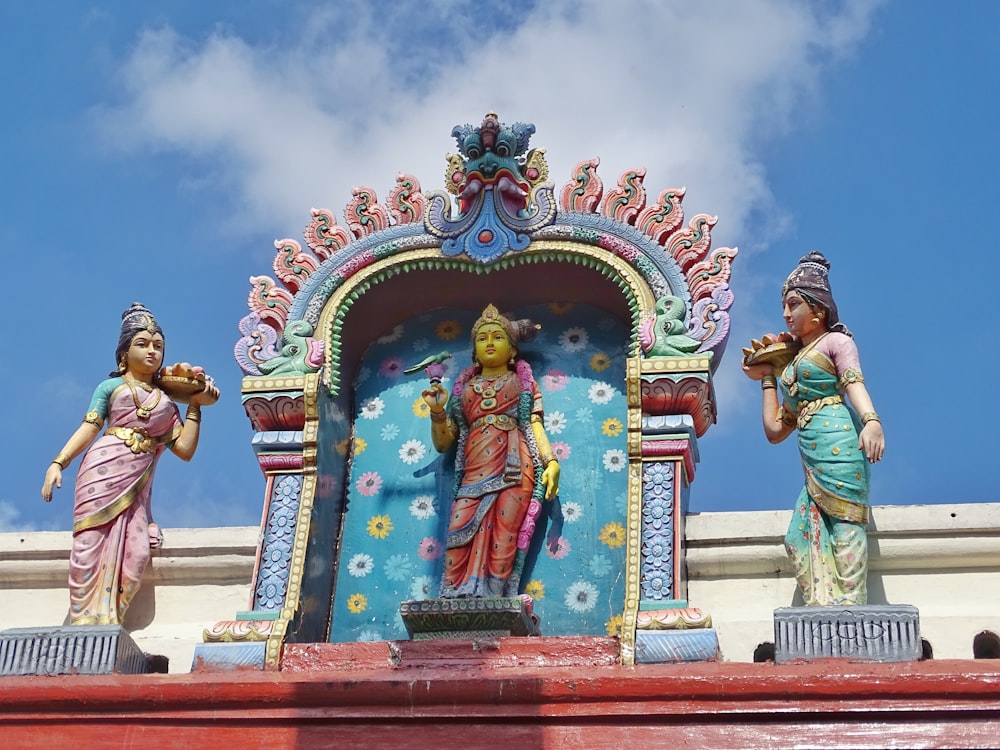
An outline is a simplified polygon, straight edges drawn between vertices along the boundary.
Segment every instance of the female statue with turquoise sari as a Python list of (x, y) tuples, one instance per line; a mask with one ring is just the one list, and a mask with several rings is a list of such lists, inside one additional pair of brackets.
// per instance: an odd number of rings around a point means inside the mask
[(857, 347), (849, 330), (841, 323), (828, 281), (829, 263), (821, 253), (813, 252), (803, 257), (782, 288), (783, 316), (791, 336), (765, 337), (764, 346), (748, 353), (743, 366), (749, 378), (760, 382), (763, 393), (762, 417), (765, 436), (776, 445), (797, 430), (805, 481), (784, 541), (806, 606), (867, 604), (867, 544), (866, 527), (869, 517), (870, 465), (882, 459), (885, 445), (883, 429), (864, 382)]

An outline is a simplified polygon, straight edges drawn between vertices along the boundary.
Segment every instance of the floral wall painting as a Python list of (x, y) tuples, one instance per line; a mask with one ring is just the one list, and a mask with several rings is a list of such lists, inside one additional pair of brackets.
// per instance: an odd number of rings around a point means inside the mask
[[(423, 374), (404, 376), (403, 369), (444, 348), (451, 352), (444, 381), (446, 388), (471, 360), (470, 328), (480, 310), (444, 310), (411, 318), (382, 333), (368, 348), (355, 374), (352, 438), (348, 447), (350, 462), (330, 632), (330, 642), (403, 639), (407, 635), (398, 611), (402, 600), (437, 597), (442, 570), (449, 504), (454, 491), (453, 456), (437, 454), (431, 444), (429, 412), (420, 392), (428, 385)], [(521, 354), (531, 365), (542, 392), (546, 430), (562, 469), (559, 496), (544, 504), (522, 580), (523, 591), (533, 598), (543, 635), (598, 635), (619, 633), (624, 598), (625, 536), (627, 472), (624, 377), (631, 325), (594, 306), (554, 302), (506, 311), (500, 298), (494, 301), (503, 312), (530, 318), (543, 326), (535, 341), (522, 345)], [(326, 440), (321, 424), (320, 443)]]

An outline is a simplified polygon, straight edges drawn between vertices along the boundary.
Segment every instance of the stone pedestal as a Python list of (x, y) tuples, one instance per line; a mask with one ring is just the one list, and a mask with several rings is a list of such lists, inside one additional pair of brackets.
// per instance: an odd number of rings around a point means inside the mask
[(412, 639), (500, 637), (513, 636), (539, 636), (540, 632), (538, 620), (533, 614), (531, 604), (520, 597), (497, 597), (480, 599), (432, 599), (403, 601), (400, 606), (400, 613), (407, 631)]
[(0, 676), (87, 674), (144, 674), (151, 671), (146, 657), (122, 626), (68, 626), (45, 628), (16, 628), (0, 632)]
[(783, 663), (796, 660), (834, 657), (847, 658), (857, 661), (892, 662), (914, 661), (921, 659), (922, 649), (917, 608), (910, 605), (802, 607), (781, 608), (774, 611), (775, 645), (775, 663)]

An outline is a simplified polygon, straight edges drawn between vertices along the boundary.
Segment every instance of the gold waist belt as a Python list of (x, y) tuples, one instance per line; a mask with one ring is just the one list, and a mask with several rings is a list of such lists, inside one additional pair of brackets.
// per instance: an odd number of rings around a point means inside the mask
[(111, 427), (106, 430), (105, 435), (109, 435), (121, 439), (128, 448), (135, 454), (154, 452), (160, 442), (159, 439), (152, 437), (145, 428), (115, 427)]
[(511, 431), (517, 429), (518, 425), (516, 419), (505, 414), (489, 414), (473, 421), (470, 428), (483, 427), (492, 425), (503, 431)]
[(824, 406), (834, 404), (843, 403), (843, 397), (838, 394), (802, 403), (799, 405), (797, 423), (798, 429), (803, 429), (811, 420), (813, 416)]

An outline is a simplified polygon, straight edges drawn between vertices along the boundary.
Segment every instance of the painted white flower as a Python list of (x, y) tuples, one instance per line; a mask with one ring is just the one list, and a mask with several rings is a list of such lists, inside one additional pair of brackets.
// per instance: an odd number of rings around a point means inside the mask
[(395, 423), (390, 423), (383, 426), (380, 433), (381, 438), (385, 441), (393, 440), (399, 435), (399, 428)]
[(377, 342), (381, 344), (387, 344), (396, 342), (404, 335), (404, 328), (402, 324), (398, 324), (387, 334), (382, 336), (377, 339)]
[(603, 454), (603, 464), (606, 470), (610, 472), (618, 472), (623, 470), (627, 466), (626, 454), (621, 449), (610, 449)]
[(406, 383), (408, 384), (401, 385), (398, 389), (399, 394), (401, 397), (409, 399), (413, 395), (415, 388), (414, 383)]
[(422, 459), (426, 453), (426, 449), (423, 443), (416, 439), (412, 439), (405, 442), (398, 452), (400, 459), (407, 464), (412, 464), (416, 463)]
[(589, 337), (586, 330), (581, 327), (572, 327), (564, 331), (559, 338), (559, 345), (566, 351), (572, 353), (582, 351), (589, 344)]
[(411, 586), (410, 593), (411, 599), (422, 600), (431, 598), (434, 587), (434, 581), (430, 576), (424, 575), (414, 578)]
[(563, 520), (567, 523), (575, 523), (582, 517), (583, 513), (582, 507), (579, 503), (573, 502), (566, 502), (561, 505)]
[(591, 611), (596, 605), (598, 594), (598, 588), (591, 583), (586, 581), (580, 580), (570, 586), (565, 595), (564, 602), (568, 608), (577, 613), (585, 613)]
[(590, 386), (588, 393), (589, 399), (596, 404), (607, 404), (615, 396), (615, 389), (609, 384), (602, 382), (598, 382)]
[(358, 553), (351, 557), (348, 563), (348, 571), (351, 576), (356, 577), (364, 577), (371, 573), (374, 566), (374, 560), (370, 555), (363, 553)]
[(429, 340), (426, 338), (419, 338), (413, 341), (412, 347), (415, 352), (422, 352), (428, 349), (430, 344)]
[(415, 498), (411, 503), (409, 508), (411, 515), (421, 520), (425, 520), (437, 515), (433, 503), (433, 497), (429, 495), (422, 495)]
[(361, 416), (365, 419), (371, 420), (379, 418), (385, 410), (385, 404), (383, 400), (377, 397), (372, 397), (364, 402), (361, 407)]
[(567, 420), (564, 413), (560, 411), (553, 411), (545, 414), (544, 420), (544, 424), (546, 432), (554, 434), (561, 434), (567, 426)]

